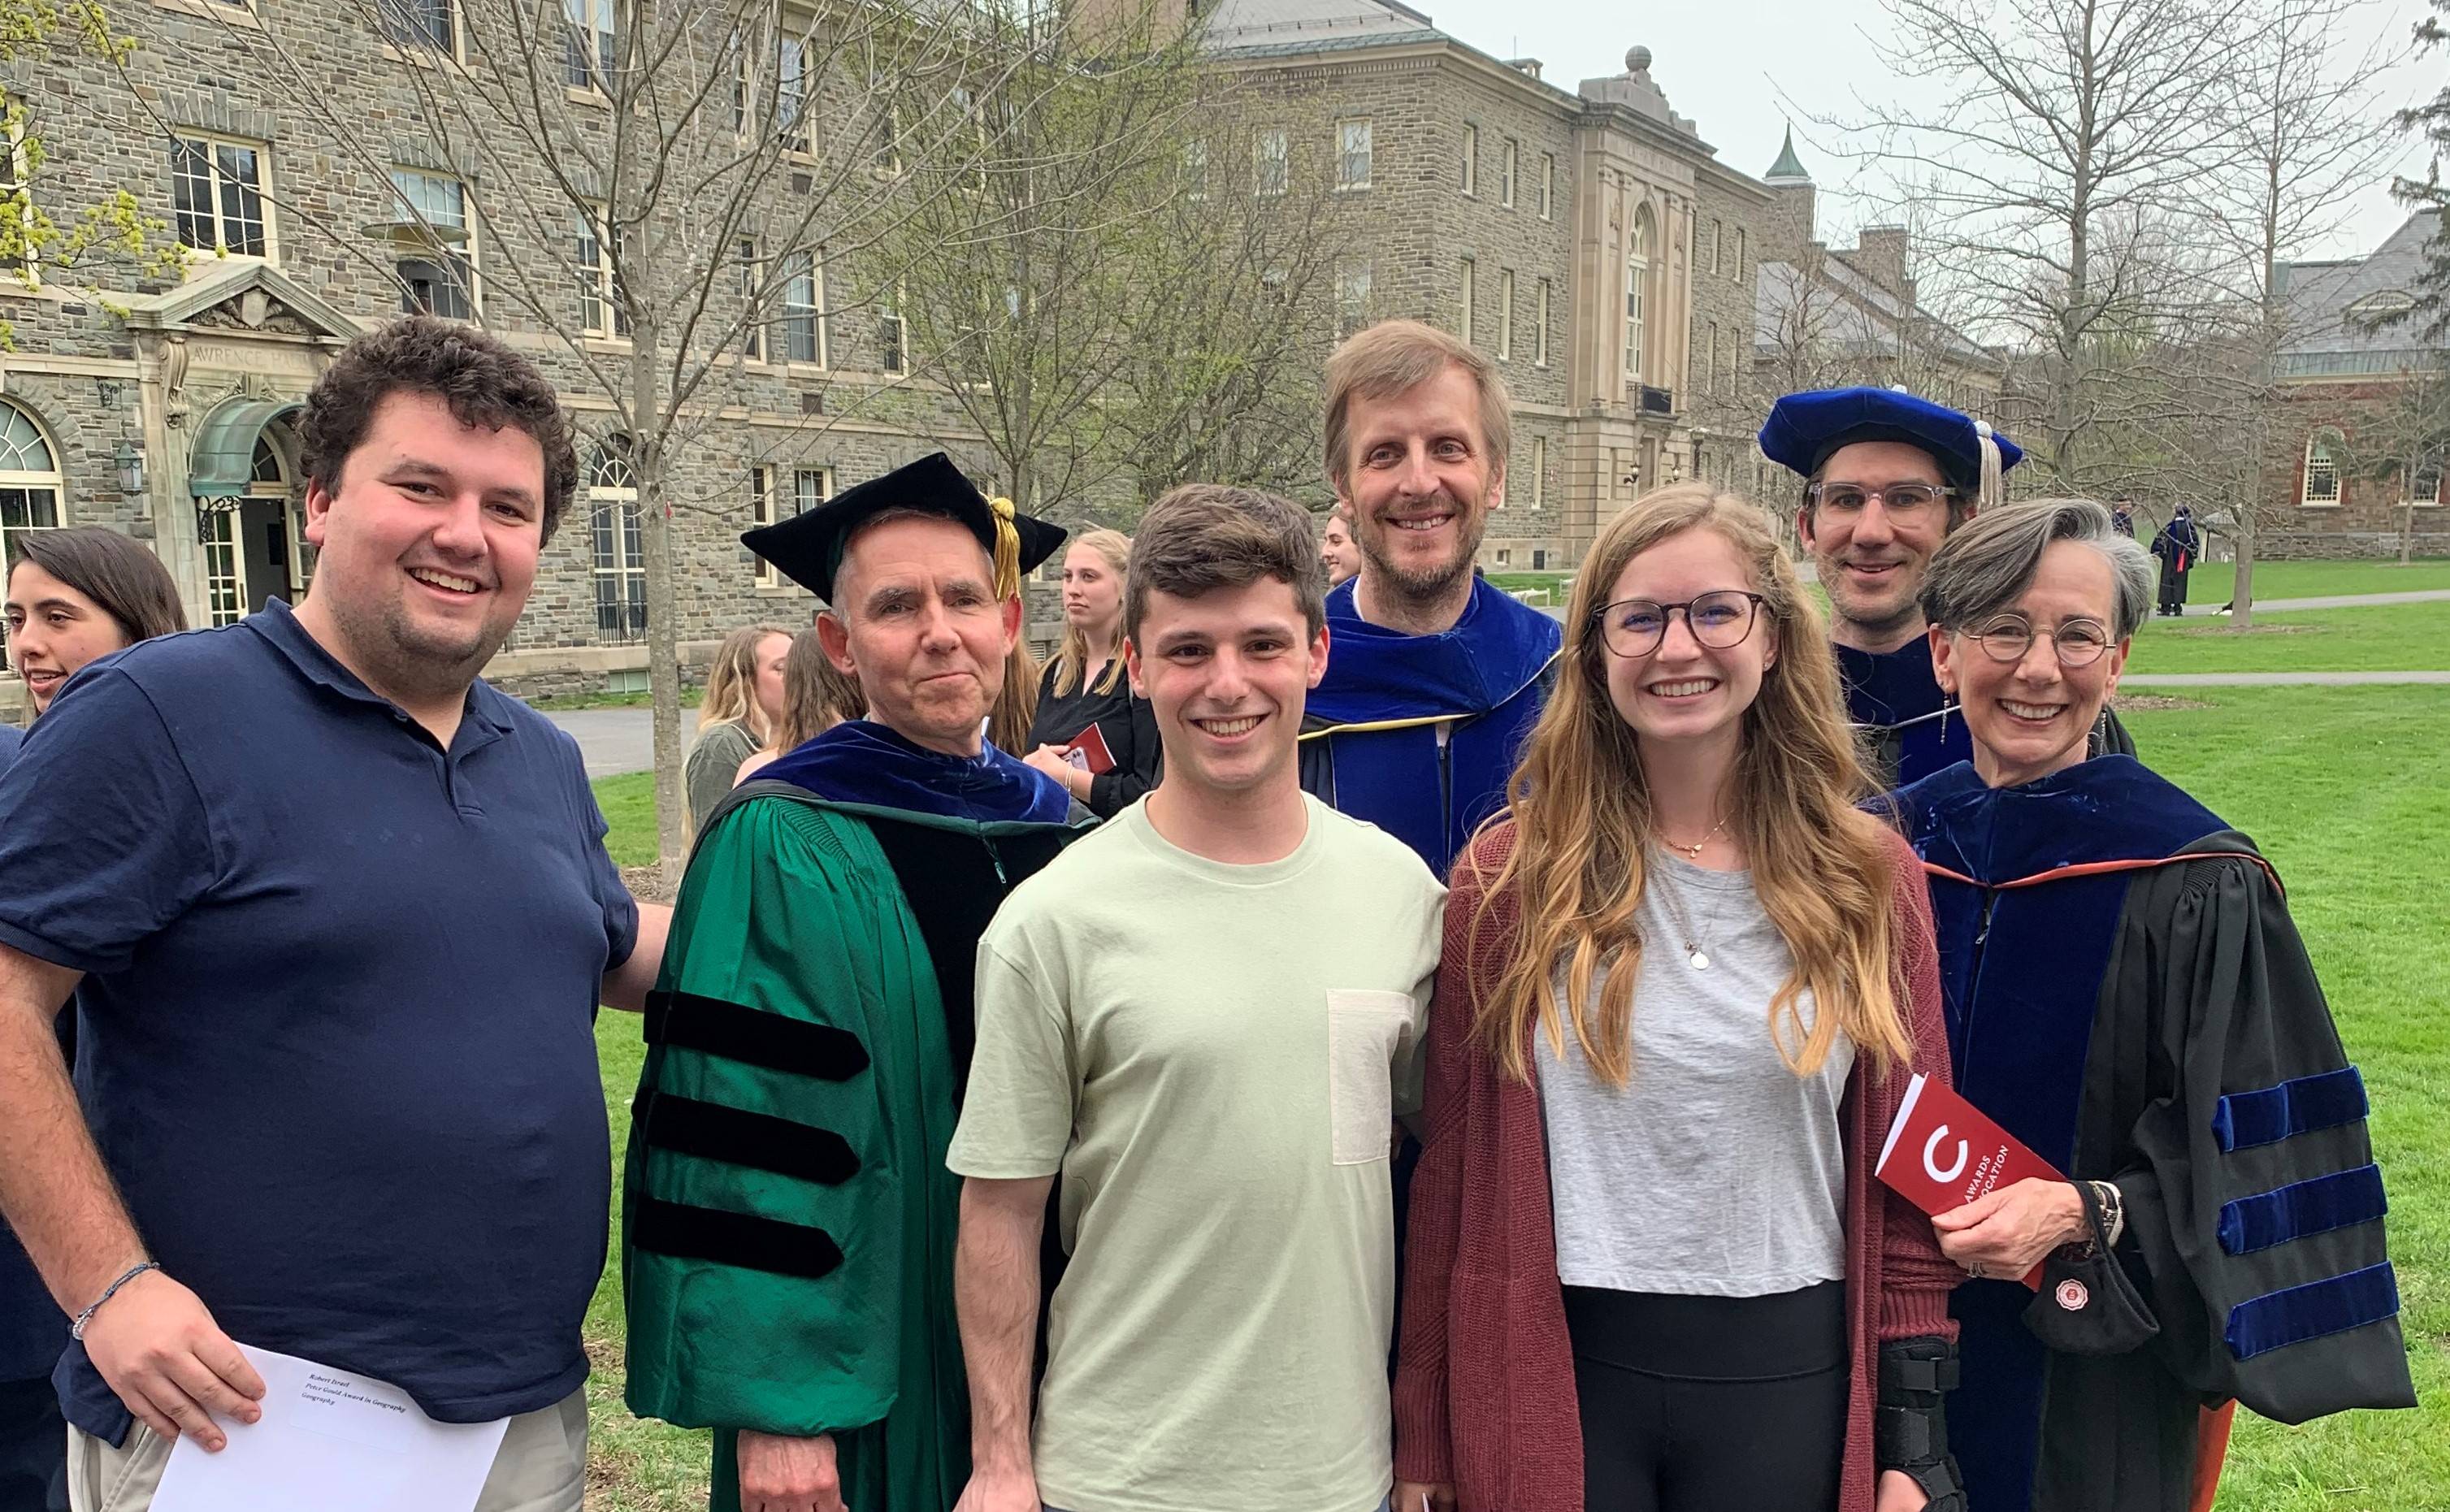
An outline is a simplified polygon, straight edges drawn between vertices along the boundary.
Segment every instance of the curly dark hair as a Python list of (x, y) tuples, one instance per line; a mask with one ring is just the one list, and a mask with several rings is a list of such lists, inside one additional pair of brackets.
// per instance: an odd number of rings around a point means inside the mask
[(491, 429), (515, 428), (534, 437), (542, 449), (545, 472), (541, 538), (549, 543), (574, 494), (578, 473), (573, 428), (550, 382), (530, 360), (480, 328), (419, 314), (399, 319), (351, 340), (309, 393), (300, 428), (304, 473), (328, 493), (336, 493), (346, 457), (363, 442), (379, 404), (395, 393), (426, 394), (444, 401), (460, 423)]

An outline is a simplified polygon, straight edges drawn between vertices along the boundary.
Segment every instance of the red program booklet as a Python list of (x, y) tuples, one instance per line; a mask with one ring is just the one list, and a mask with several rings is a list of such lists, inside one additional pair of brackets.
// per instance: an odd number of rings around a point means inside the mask
[[(1997, 1189), (2029, 1178), (2064, 1180), (2060, 1173), (1952, 1089), (1915, 1075), (1885, 1141), (1874, 1173), (1930, 1216), (1950, 1212)], [(2043, 1269), (2038, 1266), (2025, 1278), (2028, 1285), (2038, 1289)]]
[(1077, 736), (1067, 751), (1067, 758), (1074, 766), (1081, 767), (1094, 776), (1102, 775), (1113, 770), (1117, 765), (1099, 727), (1091, 723)]

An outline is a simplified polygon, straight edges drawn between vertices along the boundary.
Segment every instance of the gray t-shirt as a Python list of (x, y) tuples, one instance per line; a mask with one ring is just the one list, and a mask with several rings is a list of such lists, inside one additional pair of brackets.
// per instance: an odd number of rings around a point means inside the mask
[[(1838, 1116), (1855, 1049), (1842, 1033), (1818, 1072), (1798, 1077), (1781, 1057), (1770, 1028), (1769, 1003), (1794, 963), (1744, 872), (1717, 872), (1654, 852), (1637, 921), (1644, 945), (1632, 998), (1631, 1076), (1622, 1089), (1597, 1078), (1569, 1031), (1562, 1059), (1541, 1040), (1538, 1079), (1546, 1126), (1560, 1280), (1566, 1285), (1638, 1292), (1725, 1296), (1766, 1296), (1844, 1277), (1844, 1158)], [(1815, 1019), (1808, 991), (1798, 1004), (1807, 1028)], [(1693, 966), (1687, 944), (1698, 942), (1707, 969)]]

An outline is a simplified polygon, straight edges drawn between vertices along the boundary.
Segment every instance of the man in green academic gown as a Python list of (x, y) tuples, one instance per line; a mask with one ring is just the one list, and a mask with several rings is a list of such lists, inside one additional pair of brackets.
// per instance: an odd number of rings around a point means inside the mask
[(689, 867), (646, 1031), (649, 1044), (627, 1155), (623, 1242), (628, 1324), (628, 1404), (637, 1415), (715, 1429), (711, 1505), (721, 1512), (945, 1512), (969, 1475), (967, 1396), (950, 1289), (960, 1182), (944, 1164), (974, 1040), (972, 987), (977, 940), (1004, 896), (1091, 824), (1059, 785), (983, 742), (982, 727), (1020, 629), (1020, 575), (1054, 552), (1064, 533), (984, 499), (941, 453), (742, 540), (828, 604), (818, 629), (834, 665), (858, 677), (871, 710), (782, 756), (713, 811)]

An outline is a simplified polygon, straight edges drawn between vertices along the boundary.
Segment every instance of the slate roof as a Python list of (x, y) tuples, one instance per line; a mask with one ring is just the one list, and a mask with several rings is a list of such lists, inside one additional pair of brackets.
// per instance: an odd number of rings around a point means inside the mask
[(1204, 31), (1210, 48), (1220, 53), (1247, 56), (1321, 50), (1352, 46), (1453, 39), (1434, 27), (1429, 16), (1393, 0), (1221, 0), (1207, 19)]
[(2418, 212), (2401, 224), (2378, 249), (2362, 259), (2292, 263), (2285, 266), (2283, 288), (2287, 320), (2295, 337), (2281, 349), (2279, 377), (2334, 377), (2394, 372), (2425, 345), (2420, 320), (2375, 328), (2350, 312), (2371, 313), (2387, 307), (2394, 295), (2413, 296), (2427, 259), (2426, 247), (2440, 223), (2432, 212)]

